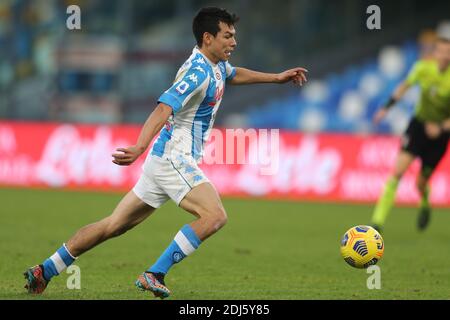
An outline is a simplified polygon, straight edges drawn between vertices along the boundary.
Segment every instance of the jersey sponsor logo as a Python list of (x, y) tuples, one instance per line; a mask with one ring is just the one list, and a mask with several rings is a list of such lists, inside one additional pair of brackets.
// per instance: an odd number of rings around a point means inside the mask
[(175, 89), (180, 95), (184, 94), (187, 90), (189, 88), (189, 84), (185, 81), (182, 81)]
[(165, 129), (170, 132), (172, 126), (170, 122), (168, 121), (166, 121), (165, 125)]
[(222, 87), (216, 87), (215, 96), (214, 95), (214, 100), (208, 103), (208, 104), (210, 107), (214, 107), (217, 103), (219, 101), (222, 99), (224, 92), (224, 86), (220, 86)]
[(198, 77), (194, 74), (189, 74), (191, 75), (187, 76), (187, 80), (188, 79), (195, 83), (196, 86), (198, 83)]
[(224, 86), (220, 86), (222, 87), (217, 87), (216, 90), (215, 95), (215, 99), (216, 101), (220, 101), (221, 100), (224, 93)]

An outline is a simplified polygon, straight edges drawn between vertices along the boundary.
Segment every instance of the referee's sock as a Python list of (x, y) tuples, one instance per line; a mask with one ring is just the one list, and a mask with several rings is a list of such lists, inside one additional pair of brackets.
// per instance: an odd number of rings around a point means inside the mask
[(376, 205), (372, 219), (372, 224), (379, 226), (383, 226), (388, 215), (393, 205), (395, 200), (396, 192), (399, 182), (398, 178), (392, 177), (387, 181), (384, 190)]
[(182, 260), (187, 256), (195, 251), (201, 243), (201, 241), (195, 233), (191, 226), (187, 223), (176, 235), (174, 239), (168, 247), (159, 258), (154, 265), (153, 265), (146, 271), (156, 274), (158, 273), (167, 274), (168, 270), (176, 263), (180, 262)]
[(429, 208), (430, 206), (429, 199), (430, 187), (426, 185), (425, 192), (421, 194), (420, 207), (421, 208)]

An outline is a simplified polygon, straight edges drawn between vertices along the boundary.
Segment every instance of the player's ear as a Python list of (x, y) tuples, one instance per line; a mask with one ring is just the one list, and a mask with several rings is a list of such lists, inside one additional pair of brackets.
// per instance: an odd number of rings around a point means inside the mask
[(203, 35), (203, 45), (205, 45), (209, 46), (211, 43), (212, 39), (212, 35), (210, 33), (206, 32)]

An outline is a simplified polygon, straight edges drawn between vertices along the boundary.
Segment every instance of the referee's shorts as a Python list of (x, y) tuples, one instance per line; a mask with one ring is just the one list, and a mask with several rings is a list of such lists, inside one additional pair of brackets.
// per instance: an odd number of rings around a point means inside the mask
[(408, 127), (402, 137), (402, 150), (412, 154), (413, 155), (420, 158), (422, 162), (422, 172), (428, 172), (428, 176), (433, 172), (446, 152), (450, 136), (448, 132), (442, 132), (440, 136), (434, 139), (428, 137), (425, 130), (425, 124), (414, 116), (408, 126)]

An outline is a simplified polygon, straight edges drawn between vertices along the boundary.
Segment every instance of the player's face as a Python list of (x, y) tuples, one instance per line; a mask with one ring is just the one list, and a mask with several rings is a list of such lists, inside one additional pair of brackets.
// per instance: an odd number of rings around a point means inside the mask
[(446, 42), (439, 42), (436, 44), (435, 53), (435, 57), (439, 65), (442, 69), (446, 69), (450, 63), (450, 43)]
[(210, 53), (214, 56), (215, 60), (220, 61), (227, 61), (230, 57), (237, 44), (235, 37), (236, 32), (234, 26), (230, 26), (223, 22), (219, 22), (220, 31), (217, 33), (216, 37), (211, 37), (209, 48)]

